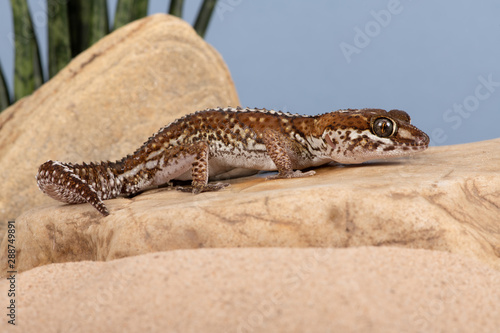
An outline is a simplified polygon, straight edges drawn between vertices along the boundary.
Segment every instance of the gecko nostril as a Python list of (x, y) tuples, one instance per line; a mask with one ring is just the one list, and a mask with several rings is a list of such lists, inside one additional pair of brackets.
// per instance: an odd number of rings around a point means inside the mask
[(424, 133), (421, 135), (416, 137), (415, 141), (415, 145), (419, 146), (428, 145), (429, 141), (429, 137)]
[(428, 144), (430, 140), (428, 135), (424, 133), (422, 133), (421, 139), (421, 143), (424, 144)]

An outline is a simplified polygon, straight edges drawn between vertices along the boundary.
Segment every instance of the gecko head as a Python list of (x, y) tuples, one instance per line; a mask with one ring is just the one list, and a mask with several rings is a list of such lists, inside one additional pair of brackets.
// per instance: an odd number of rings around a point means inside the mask
[(355, 164), (374, 159), (382, 159), (408, 155), (425, 150), (429, 143), (429, 137), (422, 131), (410, 124), (411, 118), (406, 112), (399, 110), (386, 111), (379, 109), (363, 109), (359, 110), (343, 110), (331, 113), (333, 124), (326, 126), (322, 136), (330, 149), (329, 153), (333, 160), (340, 163)]

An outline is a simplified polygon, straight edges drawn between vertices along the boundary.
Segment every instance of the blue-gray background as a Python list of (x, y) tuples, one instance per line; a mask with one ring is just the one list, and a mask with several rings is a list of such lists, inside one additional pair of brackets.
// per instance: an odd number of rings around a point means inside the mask
[[(349, 1), (312, 0), (219, 0), (206, 38), (222, 55), (230, 69), (243, 106), (273, 108), (295, 113), (316, 114), (338, 109), (372, 107), (388, 109), (402, 109), (409, 112), (415, 124), (429, 134), (434, 145), (444, 145), (471, 142), (500, 137), (500, 0), (445, 0), (437, 1), (381, 0)], [(13, 49), (11, 39), (12, 21), (8, 0), (0, 0), (0, 59), (10, 87), (12, 83)], [(47, 41), (45, 0), (28, 0), (41, 47), (42, 61), (46, 63)], [(202, 0), (186, 0), (184, 19), (192, 23)], [(150, 0), (149, 13), (167, 12), (169, 0)], [(112, 18), (117, 0), (108, 0)]]

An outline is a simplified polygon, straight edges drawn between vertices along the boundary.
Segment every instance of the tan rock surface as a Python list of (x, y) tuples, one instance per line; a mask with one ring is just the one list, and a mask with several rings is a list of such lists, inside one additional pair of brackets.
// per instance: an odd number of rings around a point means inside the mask
[(73, 162), (119, 159), (137, 148), (160, 128), (181, 115), (210, 107), (239, 105), (238, 97), (229, 73), (221, 56), (197, 35), (190, 25), (177, 18), (159, 14), (132, 23), (104, 38), (75, 59), (54, 78), (30, 96), (18, 102), (0, 115), (0, 182), (2, 186), (0, 193), (0, 237), (4, 234), (7, 219), (14, 219), (22, 212), (34, 206), (54, 201), (38, 191), (34, 178), (39, 165), (49, 159)]
[[(398, 161), (349, 167), (331, 166), (318, 169), (316, 176), (299, 179), (265, 181), (262, 175), (232, 180), (232, 186), (221, 191), (196, 195), (163, 189), (149, 191), (130, 199), (118, 199), (105, 201), (112, 215), (104, 217), (88, 204), (74, 205), (54, 204), (27, 212), (16, 221), (17, 248), (21, 251), (18, 255), (18, 270), (22, 271), (48, 263), (84, 260), (108, 260), (152, 252), (179, 249), (217, 247), (347, 247), (367, 245), (390, 245), (446, 251), (476, 258), (500, 270), (500, 139), (470, 144), (433, 148), (412, 158)], [(5, 255), (0, 260), (0, 271), (5, 273), (7, 261)], [(7, 242), (4, 238), (0, 251), (6, 253)]]
[[(155, 253), (107, 262), (87, 262), (55, 264), (37, 268), (18, 276), (17, 327), (7, 325), (5, 318), (0, 321), (0, 331), (6, 332), (280, 332), (497, 332), (500, 325), (500, 273), (477, 261), (443, 252), (385, 247), (363, 247), (344, 249), (216, 249), (186, 250)], [(1, 279), (0, 292), (6, 294), (7, 280)]]

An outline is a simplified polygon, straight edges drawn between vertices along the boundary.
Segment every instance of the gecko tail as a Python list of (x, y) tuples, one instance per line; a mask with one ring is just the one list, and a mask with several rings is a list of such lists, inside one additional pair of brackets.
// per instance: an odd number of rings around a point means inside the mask
[(49, 160), (40, 166), (36, 178), (38, 186), (42, 192), (54, 199), (67, 203), (89, 203), (101, 213), (105, 216), (109, 215), (109, 211), (104, 204), (101, 197), (101, 193), (95, 191), (96, 183), (90, 183), (89, 180), (93, 180), (92, 171), (97, 165), (92, 164), (74, 165), (70, 163), (65, 163)]

